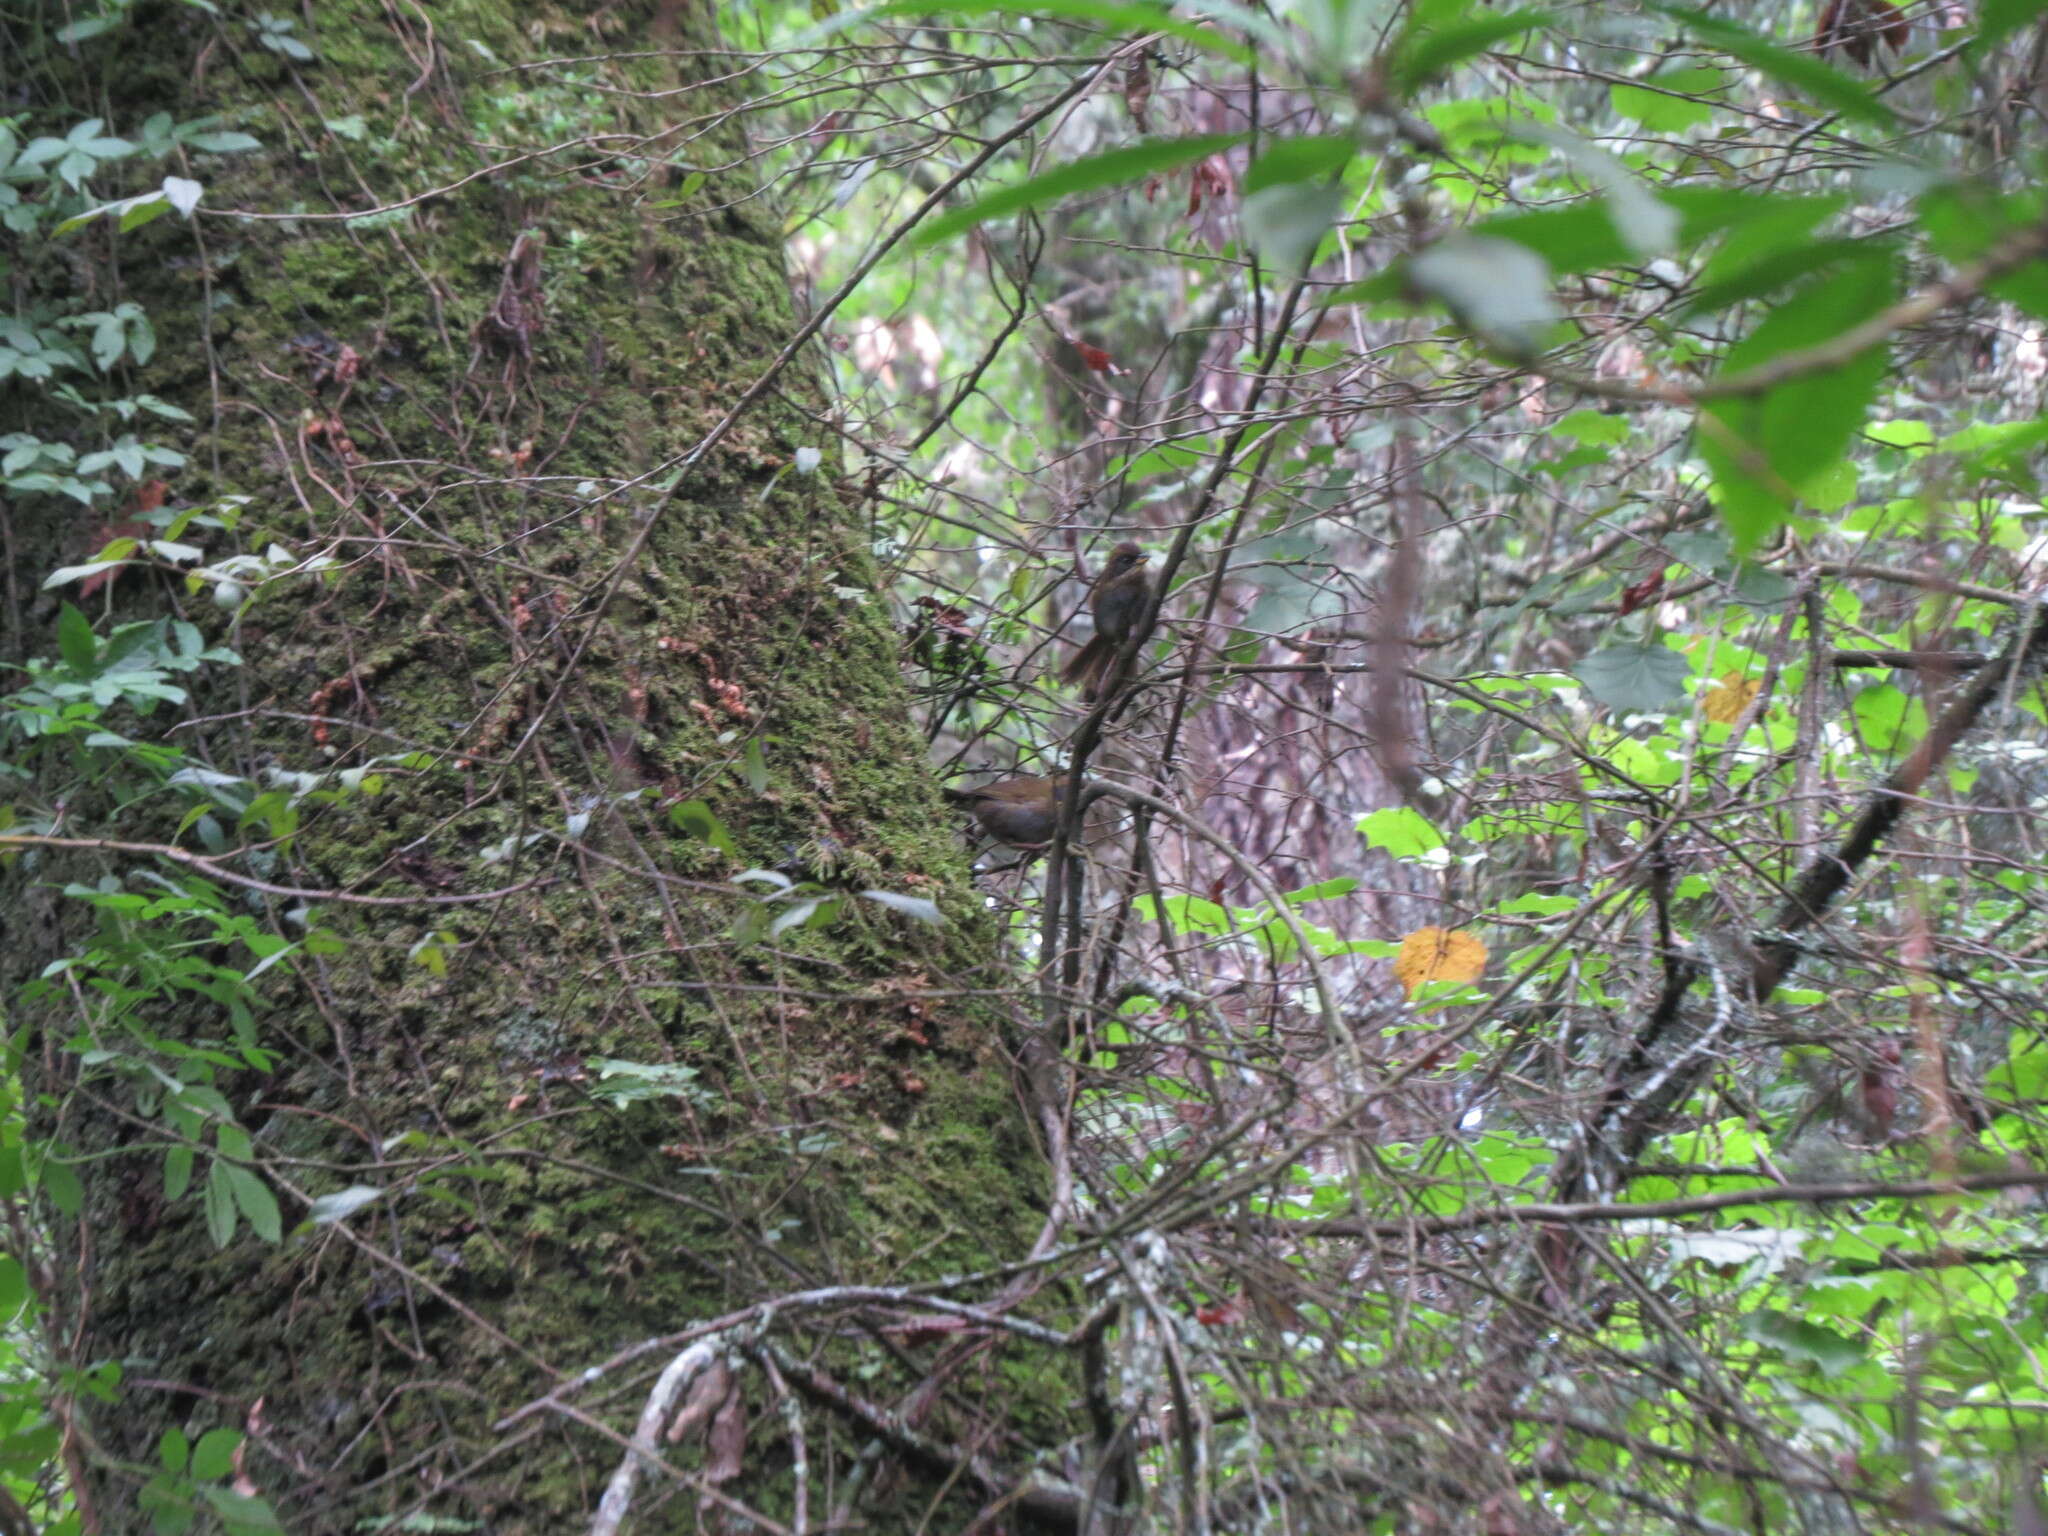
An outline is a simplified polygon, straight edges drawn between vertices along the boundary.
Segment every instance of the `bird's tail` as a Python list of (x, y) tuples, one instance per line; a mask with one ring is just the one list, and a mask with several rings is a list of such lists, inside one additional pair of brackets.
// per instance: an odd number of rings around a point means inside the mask
[(1091, 704), (1115, 688), (1119, 678), (1113, 676), (1120, 642), (1098, 634), (1092, 638), (1072, 656), (1062, 671), (1062, 681), (1080, 685), (1083, 699)]
[(1082, 683), (1086, 687), (1092, 687), (1094, 679), (1106, 665), (1115, 648), (1105, 636), (1097, 633), (1071, 655), (1062, 670), (1062, 681), (1068, 684)]

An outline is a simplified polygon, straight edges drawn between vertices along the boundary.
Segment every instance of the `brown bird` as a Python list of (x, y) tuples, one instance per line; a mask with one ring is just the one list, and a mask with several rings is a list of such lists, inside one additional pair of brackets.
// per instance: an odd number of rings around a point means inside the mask
[(1127, 540), (1115, 546), (1092, 591), (1090, 601), (1095, 623), (1095, 633), (1068, 661), (1061, 673), (1063, 682), (1081, 684), (1084, 699), (1093, 703), (1118, 680), (1110, 678), (1117, 654), (1144, 612), (1150, 591), (1143, 569), (1150, 556), (1136, 543)]
[(1036, 775), (1022, 775), (967, 788), (948, 787), (943, 791), (950, 800), (966, 806), (984, 833), (1005, 844), (1020, 848), (1042, 848), (1051, 842), (1058, 822), (1058, 804), (1065, 786), (1063, 781)]

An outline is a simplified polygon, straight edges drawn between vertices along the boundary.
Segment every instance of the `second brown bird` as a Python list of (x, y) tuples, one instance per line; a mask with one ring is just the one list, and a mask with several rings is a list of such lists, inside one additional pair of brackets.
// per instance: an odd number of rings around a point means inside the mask
[(1050, 844), (1056, 829), (1063, 781), (1035, 775), (1023, 775), (966, 788), (945, 788), (947, 798), (966, 807), (984, 833), (1001, 842), (1017, 848), (1037, 848)]
[(1068, 661), (1062, 671), (1062, 681), (1081, 684), (1084, 699), (1092, 703), (1110, 689), (1117, 654), (1145, 611), (1150, 592), (1144, 568), (1149, 556), (1136, 542), (1127, 541), (1116, 544), (1089, 597), (1096, 633)]

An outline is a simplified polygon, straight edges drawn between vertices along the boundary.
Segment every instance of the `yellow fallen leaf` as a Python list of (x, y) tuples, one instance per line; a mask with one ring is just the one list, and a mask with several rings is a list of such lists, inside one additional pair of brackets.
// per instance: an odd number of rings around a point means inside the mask
[(1437, 981), (1475, 982), (1484, 974), (1488, 953), (1484, 943), (1467, 931), (1454, 931), (1432, 926), (1416, 930), (1404, 939), (1394, 963), (1395, 976), (1411, 999), (1424, 984)]
[(1738, 674), (1731, 673), (1718, 680), (1706, 693), (1704, 699), (1704, 713), (1709, 720), (1719, 723), (1732, 724), (1738, 720), (1754, 700), (1761, 689), (1761, 680), (1745, 678)]

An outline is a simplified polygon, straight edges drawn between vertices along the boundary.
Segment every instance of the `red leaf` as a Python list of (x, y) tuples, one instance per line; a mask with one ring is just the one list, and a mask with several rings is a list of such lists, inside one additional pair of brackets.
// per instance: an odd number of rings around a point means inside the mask
[(1190, 198), (1187, 213), (1191, 216), (1198, 212), (1205, 198), (1219, 196), (1228, 191), (1233, 184), (1227, 161), (1221, 154), (1210, 156), (1196, 163), (1191, 172)]
[(1620, 601), (1619, 616), (1625, 616), (1637, 610), (1656, 597), (1662, 590), (1665, 580), (1665, 571), (1661, 567), (1648, 577), (1624, 589)]

